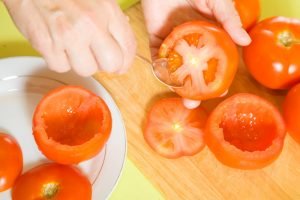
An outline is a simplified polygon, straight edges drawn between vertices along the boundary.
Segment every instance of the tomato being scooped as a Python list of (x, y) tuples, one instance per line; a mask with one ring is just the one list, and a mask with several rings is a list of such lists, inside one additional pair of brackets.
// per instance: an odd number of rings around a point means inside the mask
[(299, 54), (300, 50), (300, 20), (283, 17), (276, 17), (272, 18), (266, 19), (256, 25), (249, 33), (252, 40), (251, 44), (243, 49), (243, 56), (246, 66), (253, 77), (261, 84), (272, 89), (285, 89), (289, 88), (300, 81), (300, 58)]
[(169, 34), (162, 44), (159, 50), (159, 58), (163, 58), (167, 59), (167, 67), (161, 69), (161, 74), (168, 76), (170, 80), (178, 85), (183, 85), (183, 88), (174, 88), (175, 92), (181, 96), (188, 99), (199, 100), (204, 100), (221, 96), (223, 94), (228, 90), (236, 74), (238, 63), (238, 52), (236, 46), (227, 33), (219, 27), (213, 24), (203, 21), (191, 21), (178, 26)]
[(110, 135), (112, 123), (111, 115), (109, 109), (106, 104), (102, 99), (91, 92), (81, 87), (71, 86), (62, 86), (48, 93), (40, 102), (35, 111), (33, 119), (33, 132), (36, 143), (43, 154), (50, 159), (62, 164), (74, 164), (91, 158), (99, 153), (104, 146)]
[(183, 156), (190, 156), (195, 154), (202, 150), (204, 146), (203, 135), (203, 130), (206, 120), (207, 116), (205, 112), (201, 107), (191, 110), (187, 109), (183, 104), (181, 98), (166, 98), (160, 100), (154, 104), (147, 116), (146, 125), (144, 131), (144, 136), (149, 145), (158, 153), (163, 156), (169, 158), (177, 158)]
[(234, 168), (247, 169), (256, 169), (264, 167), (273, 162), (279, 155), (283, 147), (285, 135), (285, 127), (284, 122), (278, 110), (271, 104), (267, 101), (257, 96), (250, 94), (237, 94), (224, 101), (215, 108), (209, 117), (207, 122), (205, 138), (208, 146), (215, 155), (217, 159), (226, 165)]
[(91, 200), (92, 196), (92, 186), (88, 179), (76, 168), (71, 166), (55, 164), (56, 163), (48, 163), (37, 166), (31, 169), (18, 178), (12, 190), (12, 199), (15, 200)]
[(0, 133), (0, 192), (4, 191), (12, 187), (15, 181), (22, 171), (23, 165), (23, 158), (21, 149), (19, 145), (15, 139), (10, 135), (2, 133)]

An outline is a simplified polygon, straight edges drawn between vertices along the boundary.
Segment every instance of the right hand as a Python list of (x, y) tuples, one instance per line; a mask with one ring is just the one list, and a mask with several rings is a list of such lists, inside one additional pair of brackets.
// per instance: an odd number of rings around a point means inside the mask
[(35, 49), (43, 56), (47, 63), (49, 68), (58, 72), (66, 72), (72, 69), (81, 76), (90, 76), (99, 70), (108, 72), (125, 73), (132, 63), (135, 56), (136, 48), (136, 40), (126, 17), (122, 12), (115, 0), (3, 0), (16, 25), (21, 32), (30, 42)]

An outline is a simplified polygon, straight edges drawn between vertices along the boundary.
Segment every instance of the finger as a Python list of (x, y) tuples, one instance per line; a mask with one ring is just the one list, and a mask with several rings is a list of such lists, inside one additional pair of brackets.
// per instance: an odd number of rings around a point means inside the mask
[[(127, 17), (125, 17), (125, 16), (117, 4), (113, 7), (115, 8), (113, 13), (111, 22), (109, 25), (109, 30), (111, 34), (118, 44), (123, 54), (123, 62), (121, 66), (120, 72), (123, 73), (127, 71), (128, 69), (132, 64), (135, 57), (136, 51), (136, 40), (133, 32), (130, 25)], [(112, 2), (116, 4), (115, 0)]]
[(208, 5), (211, 7), (213, 14), (216, 18), (223, 26), (224, 28), (229, 34), (236, 44), (243, 46), (246, 46), (250, 44), (251, 40), (247, 32), (242, 28), (242, 24), (239, 16), (238, 13), (235, 8), (232, 0), (214, 0), (214, 4)]
[(48, 68), (54, 71), (59, 73), (63, 73), (68, 71), (71, 69), (70, 62), (69, 64), (68, 58), (65, 51), (63, 49), (59, 49), (56, 47), (55, 47), (52, 52), (49, 52), (44, 55), (44, 57), (48, 65)]
[(97, 34), (100, 36), (93, 40), (90, 47), (97, 62), (100, 69), (104, 71), (112, 73), (116, 72), (120, 69), (122, 68), (123, 63), (123, 59), (124, 57), (122, 51), (117, 43), (112, 37), (109, 33), (102, 33), (104, 32)]
[(81, 46), (77, 47), (79, 46), (73, 47), (74, 46), (69, 47), (66, 51), (69, 61), (73, 69), (77, 74), (85, 77), (93, 75), (98, 70), (98, 66), (96, 61), (91, 50), (88, 46), (86, 46), (81, 45)]
[(183, 102), (184, 106), (189, 109), (194, 109), (198, 107), (201, 103), (201, 101), (186, 99), (184, 97)]

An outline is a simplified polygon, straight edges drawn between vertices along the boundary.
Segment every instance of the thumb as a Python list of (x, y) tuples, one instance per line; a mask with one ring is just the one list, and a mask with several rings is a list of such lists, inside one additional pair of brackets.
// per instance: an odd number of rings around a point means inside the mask
[[(236, 9), (232, 0), (197, 0), (195, 1), (197, 9), (201, 12), (214, 16), (219, 23), (221, 23), (224, 28), (228, 33), (236, 44), (243, 46), (246, 46), (250, 44), (251, 40), (247, 32), (242, 28), (242, 24), (238, 13)], [(201, 3), (201, 2), (205, 2), (206, 3)]]
[(247, 32), (242, 28), (242, 24), (239, 15), (234, 6), (234, 4), (232, 0), (211, 0), (215, 2), (212, 6), (212, 12), (216, 19), (222, 24), (224, 28), (229, 34), (234, 41), (236, 43), (242, 46), (245, 46), (250, 44), (251, 40)]

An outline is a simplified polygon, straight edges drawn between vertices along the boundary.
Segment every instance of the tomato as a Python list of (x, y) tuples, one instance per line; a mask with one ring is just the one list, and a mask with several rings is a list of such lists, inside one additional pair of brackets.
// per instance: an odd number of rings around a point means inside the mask
[(227, 33), (219, 27), (210, 23), (203, 21), (191, 21), (178, 26), (169, 34), (162, 44), (159, 50), (159, 57), (168, 59), (168, 65), (167, 69), (170, 77), (177, 85), (184, 85), (183, 88), (174, 88), (175, 92), (181, 96), (189, 99), (198, 100), (203, 100), (218, 97), (225, 93), (228, 89), (232, 82), (236, 73), (239, 59), (236, 46)]
[(106, 104), (102, 99), (91, 92), (81, 87), (73, 86), (62, 86), (48, 93), (40, 102), (35, 111), (33, 119), (33, 132), (36, 143), (43, 154), (48, 158), (62, 164), (74, 164), (91, 158), (100, 152), (110, 135), (112, 123), (111, 114)]
[(253, 26), (254, 25), (255, 25), (258, 20), (260, 16), (260, 0), (234, 0), (235, 7), (238, 12), (239, 15), (242, 22), (243, 28), (245, 28), (247, 30)]
[(299, 55), (300, 49), (300, 20), (283, 17), (274, 17), (262, 21), (253, 28), (250, 32), (250, 36), (252, 39), (252, 43), (243, 49), (243, 55), (245, 63), (251, 74), (258, 82), (267, 87), (273, 89), (285, 89), (290, 87), (300, 80), (300, 59)]
[(203, 137), (203, 130), (206, 120), (207, 116), (205, 111), (200, 107), (193, 110), (190, 110), (184, 107), (181, 99), (176, 97), (172, 98), (165, 98), (158, 101), (154, 104), (147, 116), (147, 119), (144, 131), (144, 137), (148, 144), (159, 154), (165, 157), (170, 158), (177, 158), (183, 156), (190, 156), (195, 154), (202, 150), (204, 146)]
[(287, 130), (288, 133), (300, 144), (300, 96), (300, 84), (297, 84), (289, 91), (284, 101), (283, 106), (283, 116), (286, 124)]
[(92, 195), (92, 187), (89, 181), (79, 170), (74, 167), (65, 165), (61, 165), (53, 163), (48, 163), (37, 166), (31, 169), (18, 178), (12, 190), (12, 199), (15, 200), (52, 200), (87, 200), (91, 199)]
[(209, 148), (214, 154), (219, 161), (226, 165), (234, 168), (247, 169), (256, 169), (264, 167), (273, 162), (279, 155), (283, 147), (285, 135), (285, 126), (281, 115), (277, 109), (269, 102), (255, 95), (242, 93), (232, 96), (221, 103), (215, 108), (209, 117), (206, 128), (205, 140)]
[(15, 139), (10, 135), (4, 133), (0, 133), (0, 192), (4, 191), (12, 187), (16, 179), (20, 174), (22, 170), (23, 166), (23, 158), (21, 149), (19, 145)]

